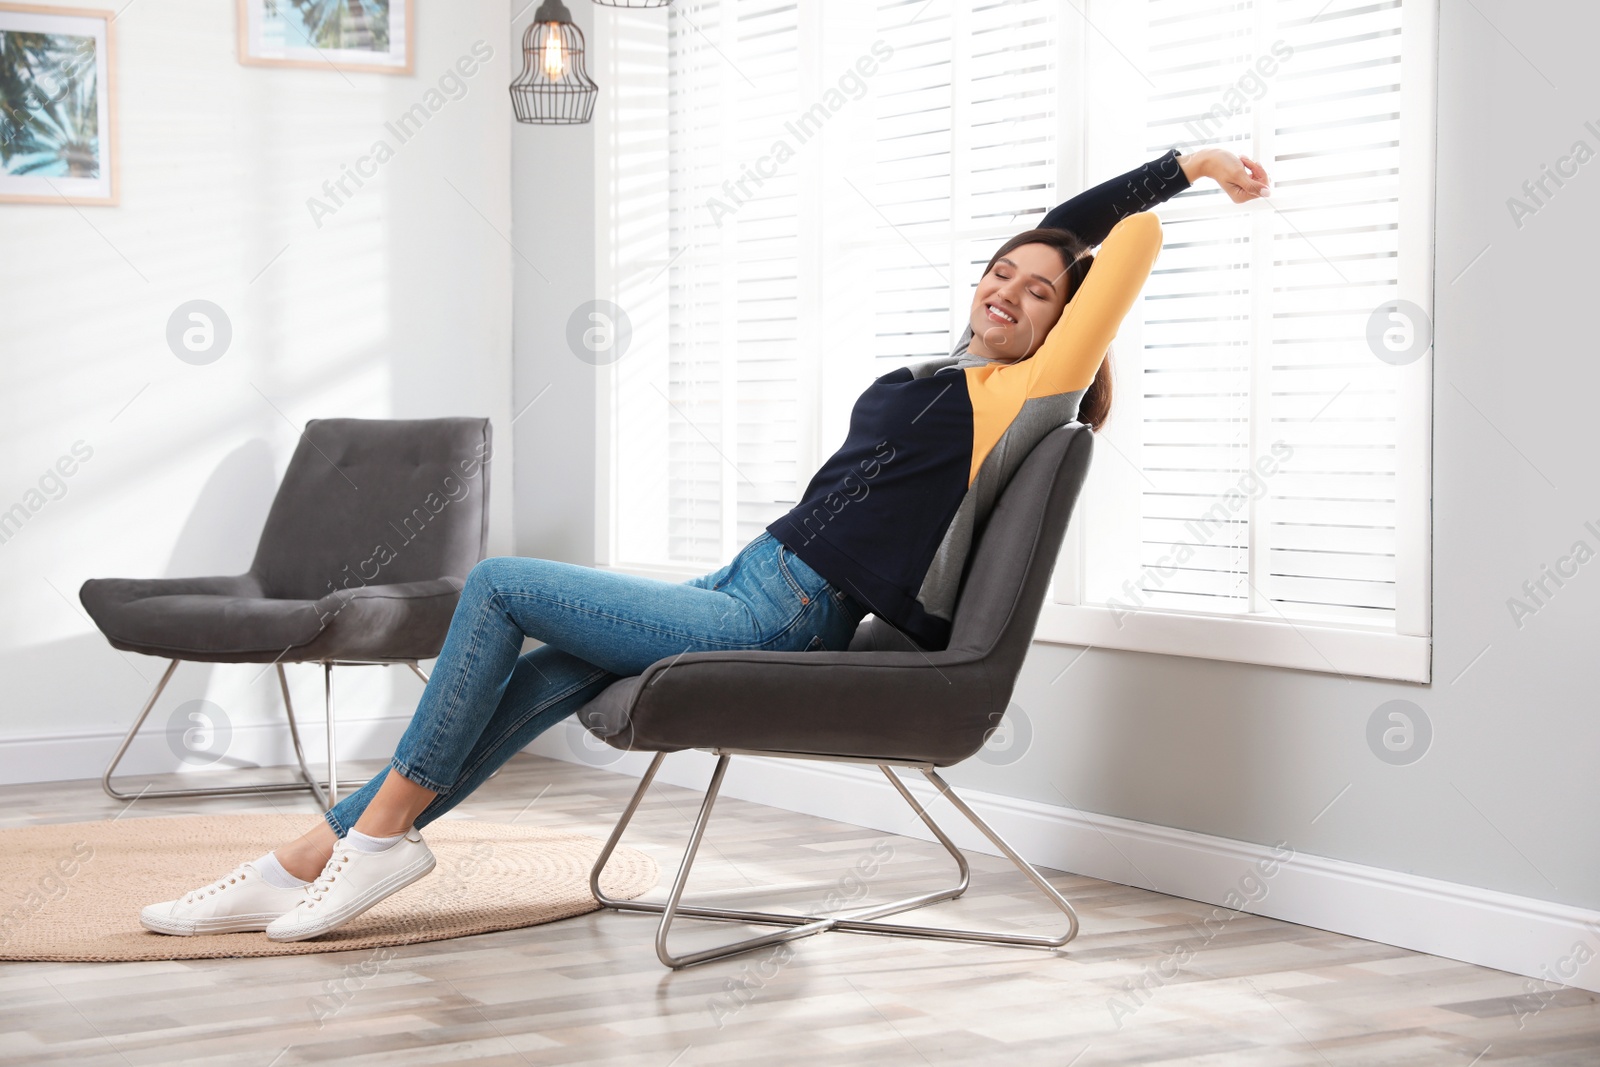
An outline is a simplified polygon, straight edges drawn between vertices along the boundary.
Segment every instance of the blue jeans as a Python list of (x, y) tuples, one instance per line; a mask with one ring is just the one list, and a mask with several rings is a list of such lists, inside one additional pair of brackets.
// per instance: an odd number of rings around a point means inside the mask
[[(768, 532), (762, 532), (721, 569), (680, 584), (536, 558), (500, 557), (482, 560), (470, 571), (435, 668), (389, 767), (437, 795), (414, 822), (420, 828), (452, 808), (538, 735), (577, 711), (613, 681), (638, 674), (658, 660), (687, 652), (743, 649), (781, 651), (844, 650), (867, 609), (828, 583)], [(341, 838), (353, 826), (388, 774), (387, 768), (324, 815)], [(522, 655), (524, 635), (545, 643)]]

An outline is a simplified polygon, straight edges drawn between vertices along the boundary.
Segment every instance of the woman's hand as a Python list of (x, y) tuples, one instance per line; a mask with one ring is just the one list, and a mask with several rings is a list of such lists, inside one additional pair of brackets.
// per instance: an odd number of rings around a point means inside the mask
[(1205, 148), (1189, 154), (1177, 156), (1177, 161), (1191, 184), (1201, 177), (1211, 177), (1236, 204), (1270, 195), (1269, 178), (1263, 166), (1250, 158), (1239, 156), (1221, 148)]

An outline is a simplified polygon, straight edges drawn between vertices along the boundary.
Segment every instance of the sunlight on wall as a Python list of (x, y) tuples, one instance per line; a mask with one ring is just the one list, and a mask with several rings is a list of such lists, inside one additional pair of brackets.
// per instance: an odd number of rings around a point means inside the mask
[[(306, 203), (340, 178), (386, 131), (476, 39), (505, 59), (505, 12), (432, 11), (419, 27), (415, 77), (244, 67), (237, 62), (232, 6), (185, 0), (136, 7), (119, 20), (121, 206), (0, 205), (6, 255), (0, 265), (0, 392), (10, 403), (0, 427), (0, 512), (21, 502), (25, 522), (0, 531), (0, 664), (10, 697), (0, 739), (125, 729), (163, 666), (159, 660), (114, 651), (83, 614), (76, 592), (87, 577), (240, 573), (250, 565), (264, 515), (304, 423), (311, 418), (488, 415), (504, 426), (509, 377), (509, 283), (504, 246), (485, 222), (439, 229), (434, 218), (461, 206), (439, 174), (477, 192), (477, 207), (501, 229), (509, 229), (507, 108), (496, 65), (397, 148), (392, 158), (320, 218)], [(185, 665), (158, 710), (201, 695), (225, 707), (236, 724), (279, 717), (275, 678), (256, 667)], [(351, 670), (339, 675), (342, 720), (409, 713), (421, 686), (391, 670)], [(225, 314), (232, 338), (220, 359), (199, 365), (178, 358), (168, 341), (168, 317), (192, 299), (211, 301)], [(419, 316), (443, 318), (439, 328), (464, 340), (454, 351), (417, 350), (412, 322)], [(302, 709), (320, 716), (320, 670), (296, 666), (289, 673)], [(72, 475), (48, 474), (63, 456)], [(406, 293), (429, 292), (420, 308)]]

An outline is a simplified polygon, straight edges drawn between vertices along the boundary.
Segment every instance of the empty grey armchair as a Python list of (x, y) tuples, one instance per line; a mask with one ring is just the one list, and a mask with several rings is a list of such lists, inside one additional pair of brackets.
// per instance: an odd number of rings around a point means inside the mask
[[(1001, 493), (968, 558), (947, 649), (929, 652), (877, 617), (866, 617), (846, 652), (694, 652), (660, 660), (635, 677), (617, 680), (577, 712), (580, 724), (616, 748), (657, 753), (592, 869), (591, 890), (600, 903), (616, 910), (660, 913), (655, 949), (663, 964), (676, 968), (830, 930), (1055, 948), (1072, 939), (1079, 925), (1072, 907), (1042, 876), (956, 795), (936, 771), (975, 754), (1001, 722), (1033, 634), (1065, 530), (1091, 461), (1093, 435), (1087, 427), (1073, 422), (1051, 432), (1034, 447)], [(681, 897), (731, 756), (748, 755), (875, 764), (955, 860), (960, 880), (951, 887), (836, 916), (798, 915), (683, 905)], [(968, 886), (968, 866), (961, 852), (901, 781), (894, 767), (917, 769), (1047, 896), (1066, 917), (1066, 932), (1052, 937), (884, 923), (886, 916), (961, 896)], [(600, 887), (601, 874), (668, 752), (705, 748), (719, 756), (677, 875), (665, 903), (609, 898)], [(782, 927), (779, 931), (696, 952), (674, 955), (666, 942), (676, 916)]]
[[(327, 808), (339, 796), (331, 668), (344, 664), (404, 664), (425, 680), (418, 661), (439, 654), (466, 575), (485, 553), (488, 526), (491, 426), (487, 419), (445, 418), (414, 420), (321, 419), (308, 422), (272, 503), (250, 569), (242, 575), (194, 578), (89, 580), (81, 588), (79, 599), (113, 647), (171, 660), (106, 770), (102, 785), (113, 798), (130, 798), (115, 788), (111, 776), (182, 660), (275, 665), (299, 769), (299, 780), (261, 785), (143, 791), (140, 796), (212, 796), (243, 792), (308, 790)], [(308, 771), (282, 666), (309, 661), (323, 664), (329, 775), (325, 791)]]

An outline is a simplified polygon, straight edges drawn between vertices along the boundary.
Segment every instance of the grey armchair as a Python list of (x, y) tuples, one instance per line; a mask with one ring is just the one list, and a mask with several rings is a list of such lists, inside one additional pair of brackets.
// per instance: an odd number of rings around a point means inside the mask
[[(946, 650), (926, 651), (876, 616), (865, 618), (846, 652), (695, 652), (657, 661), (639, 675), (613, 683), (577, 712), (580, 724), (615, 748), (656, 753), (591, 872), (591, 889), (598, 902), (615, 910), (661, 914), (655, 952), (667, 967), (682, 967), (830, 930), (1054, 948), (1074, 938), (1079, 924), (1071, 904), (967, 805), (936, 771), (975, 754), (1001, 721), (1033, 633), (1061, 542), (1090, 463), (1094, 435), (1083, 425), (1073, 422), (1051, 432), (1033, 448), (1002, 492), (969, 557)], [(960, 876), (957, 885), (842, 915), (822, 917), (683, 905), (684, 889), (730, 759), (735, 754), (875, 764), (954, 859)], [(895, 773), (896, 766), (919, 771), (1043, 892), (1068, 921), (1065, 933), (1052, 937), (891, 924), (881, 918), (963, 895), (970, 882), (966, 858)], [(719, 756), (669, 896), (665, 903), (612, 899), (601, 890), (600, 875), (669, 751), (707, 749)], [(678, 956), (668, 948), (668, 935), (676, 917), (784, 927), (780, 931)]]
[[(92, 579), (82, 586), (79, 600), (113, 647), (171, 660), (103, 775), (103, 788), (118, 800), (131, 798), (114, 787), (112, 775), (181, 661), (266, 664), (276, 668), (299, 770), (298, 780), (262, 785), (143, 791), (139, 796), (216, 796), (237, 793), (309, 791), (327, 808), (339, 798), (332, 677), (334, 665), (404, 664), (426, 681), (418, 661), (439, 653), (467, 574), (485, 552), (489, 511), (490, 423), (487, 419), (445, 418), (418, 420), (325, 419), (308, 422), (272, 503), (250, 569), (243, 575), (168, 579)], [(284, 663), (322, 663), (327, 727), (328, 778), (325, 789), (310, 775), (284, 674)]]

